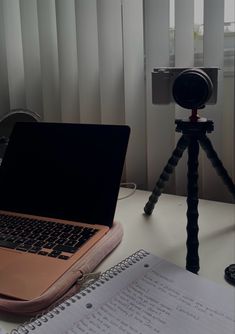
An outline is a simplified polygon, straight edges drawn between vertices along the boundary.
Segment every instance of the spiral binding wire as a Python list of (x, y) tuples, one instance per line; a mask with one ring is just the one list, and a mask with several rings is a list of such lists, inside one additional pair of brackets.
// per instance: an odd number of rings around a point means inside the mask
[(85, 296), (100, 286), (104, 284), (115, 276), (116, 276), (137, 262), (138, 262), (148, 255), (150, 253), (141, 249), (123, 260), (100, 275), (99, 279), (98, 279), (88, 287), (69, 298), (68, 298), (63, 302), (61, 302), (50, 311), (47, 311), (44, 315), (43, 313), (27, 322), (21, 325), (17, 329), (13, 329), (9, 334), (27, 334), (31, 331), (35, 330), (38, 327), (49, 321), (49, 319), (53, 318), (58, 315), (62, 312), (73, 303), (74, 303), (81, 299)]

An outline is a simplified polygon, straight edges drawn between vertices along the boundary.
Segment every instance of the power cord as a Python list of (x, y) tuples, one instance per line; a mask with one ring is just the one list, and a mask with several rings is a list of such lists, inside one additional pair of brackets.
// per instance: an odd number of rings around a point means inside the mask
[(137, 185), (135, 183), (131, 182), (127, 183), (122, 183), (121, 182), (120, 187), (127, 188), (131, 190), (128, 194), (121, 196), (118, 197), (118, 200), (122, 200), (127, 198), (133, 195), (135, 192), (137, 188)]

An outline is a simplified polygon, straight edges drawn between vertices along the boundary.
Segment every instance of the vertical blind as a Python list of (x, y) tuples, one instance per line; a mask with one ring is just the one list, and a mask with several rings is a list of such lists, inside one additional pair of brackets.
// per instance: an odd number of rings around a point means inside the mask
[[(151, 88), (151, 71), (157, 67), (192, 67), (196, 65), (194, 47), (194, 12), (195, 0), (24, 0), (0, 0), (0, 118), (14, 108), (26, 108), (38, 113), (43, 121), (119, 124), (128, 124), (131, 128), (131, 135), (126, 162), (125, 171), (126, 181), (135, 182), (138, 188), (152, 190), (162, 170), (170, 156), (179, 138), (175, 131), (174, 119), (188, 117), (188, 112), (173, 104), (162, 106), (152, 105)], [(223, 73), (224, 53), (224, 0), (204, 0), (204, 14), (203, 67), (219, 66), (219, 93), (217, 105), (206, 107), (203, 116), (213, 120), (215, 124), (215, 131), (209, 136), (216, 150), (229, 172), (234, 178), (234, 114), (232, 109), (223, 114), (224, 98), (224, 77)], [(200, 154), (200, 197), (222, 200), (231, 200), (230, 196), (205, 156)], [(181, 194), (186, 193), (187, 161), (184, 155), (166, 186), (166, 192)], [(170, 49), (170, 13), (174, 8), (174, 55)]]

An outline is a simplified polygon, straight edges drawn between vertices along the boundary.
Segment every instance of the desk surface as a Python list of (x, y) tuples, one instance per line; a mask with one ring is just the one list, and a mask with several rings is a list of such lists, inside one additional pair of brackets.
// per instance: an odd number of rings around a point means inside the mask
[[(186, 245), (186, 214), (187, 206), (185, 197), (162, 194), (151, 216), (148, 217), (143, 214), (143, 209), (151, 193), (137, 190), (132, 196), (118, 201), (115, 216), (115, 220), (121, 222), (124, 230), (124, 235), (122, 241), (118, 246), (100, 265), (96, 271), (104, 271), (137, 250), (142, 248), (147, 250), (158, 256), (170, 261), (185, 269)], [(199, 275), (210, 279), (221, 284), (228, 285), (224, 279), (224, 271), (225, 267), (232, 263), (235, 263), (235, 205), (209, 201), (199, 200), (199, 245), (200, 267)], [(19, 321), (24, 321), (11, 317), (4, 317), (0, 315), (0, 327), (8, 331), (16, 326)], [(131, 190), (122, 188), (119, 195), (122, 197), (128, 194)]]

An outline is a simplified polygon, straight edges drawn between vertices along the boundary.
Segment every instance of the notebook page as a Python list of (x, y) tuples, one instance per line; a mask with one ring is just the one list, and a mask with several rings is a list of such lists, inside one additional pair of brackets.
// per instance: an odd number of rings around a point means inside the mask
[(66, 334), (93, 333), (103, 333), (150, 334), (154, 333), (171, 334), (234, 334), (235, 326), (234, 311), (235, 295), (233, 289), (228, 289), (203, 279), (199, 279), (194, 275), (166, 262), (155, 263), (149, 260), (149, 268), (143, 276), (133, 282), (104, 304), (89, 316), (74, 325)]
[(218, 285), (179, 268), (152, 255), (150, 255), (121, 273), (81, 298), (80, 302), (75, 303), (62, 312), (60, 316), (53, 319), (33, 332), (38, 333), (78, 334), (83, 333), (95, 333), (100, 334), (104, 333), (149, 334), (155, 333), (166, 334), (234, 334), (235, 325), (234, 312), (235, 314), (234, 304), (235, 290)]
[[(70, 306), (63, 311), (61, 311), (59, 315), (52, 318), (47, 322), (43, 323), (43, 325), (35, 328), (31, 333), (40, 334), (65, 334), (68, 330), (72, 328), (73, 324), (79, 321), (90, 314), (116, 295), (118, 294), (118, 292), (125, 288), (129, 285), (137, 278), (141, 277), (149, 269), (145, 267), (147, 257), (139, 261), (140, 262), (136, 261), (136, 263), (131, 263), (127, 269), (124, 264), (122, 267), (123, 269), (119, 272), (117, 276), (113, 275), (113, 278), (107, 277), (107, 280), (102, 280), (105, 282), (104, 284), (100, 283), (98, 287), (95, 288), (95, 290), (89, 288), (90, 293), (80, 293), (81, 299), (74, 303), (70, 303)], [(156, 265), (161, 262), (161, 258), (153, 257), (152, 260)], [(90, 304), (92, 307), (90, 308)]]

